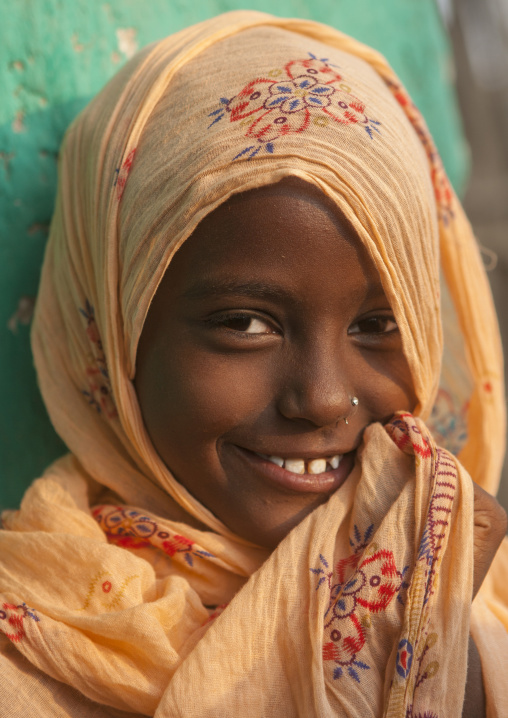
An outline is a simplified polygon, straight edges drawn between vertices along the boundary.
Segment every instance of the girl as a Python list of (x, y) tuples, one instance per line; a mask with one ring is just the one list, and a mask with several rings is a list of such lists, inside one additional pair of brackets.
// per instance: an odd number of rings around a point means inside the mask
[[(501, 580), (507, 544), (492, 562), (507, 525), (501, 508), (469, 478), (495, 491), (502, 461), (504, 428), (501, 356), (496, 321), (479, 253), (419, 114), (382, 58), (349, 38), (315, 23), (238, 11), (198, 25), (145, 49), (118, 74), (68, 131), (61, 157), (59, 194), (44, 266), (33, 332), (33, 347), (42, 392), (53, 422), (71, 451), (28, 489), (20, 510), (4, 514), (0, 577), (4, 690), (2, 715), (100, 716), (113, 715), (200, 716), (482, 716), (486, 697), (488, 716), (506, 716), (507, 592)], [(482, 592), (470, 606), (491, 565)]]

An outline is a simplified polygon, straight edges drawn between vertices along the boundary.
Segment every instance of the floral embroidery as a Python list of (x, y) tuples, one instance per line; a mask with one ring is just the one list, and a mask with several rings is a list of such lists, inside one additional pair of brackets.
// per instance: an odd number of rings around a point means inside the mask
[(439, 216), (442, 222), (447, 226), (455, 215), (453, 208), (454, 195), (436, 147), (429, 133), (422, 115), (401, 84), (390, 79), (385, 79), (386, 83), (401, 106), (413, 126), (421, 141), (429, 160), (431, 175)]
[[(124, 597), (127, 588), (132, 581), (140, 577), (137, 574), (128, 576), (121, 581), (116, 581), (112, 575), (111, 579), (101, 580), (110, 574), (104, 571), (100, 571), (94, 575), (89, 584), (87, 592), (83, 606), (79, 610), (87, 610), (94, 599), (107, 609), (112, 610), (118, 606)], [(112, 596), (108, 595), (113, 590)]]
[(85, 308), (78, 309), (87, 322), (86, 332), (93, 348), (93, 353), (89, 358), (89, 365), (86, 370), (86, 375), (89, 387), (81, 392), (98, 413), (103, 413), (107, 418), (112, 419), (117, 417), (117, 412), (114, 403), (110, 379), (105, 355), (95, 319), (94, 308), (87, 299), (85, 303)]
[(329, 562), (320, 554), (321, 567), (309, 569), (320, 577), (316, 589), (326, 583), (331, 594), (324, 618), (325, 637), (323, 647), (323, 660), (334, 662), (333, 678), (338, 679), (346, 672), (354, 681), (361, 682), (359, 670), (363, 671), (371, 669), (359, 656), (365, 644), (367, 631), (371, 625), (371, 615), (385, 611), (393, 599), (406, 585), (403, 579), (404, 572), (398, 571), (392, 552), (369, 543), (374, 528), (371, 524), (362, 536), (357, 526), (354, 527), (355, 540), (350, 540), (354, 553), (336, 563), (335, 571), (329, 571)]
[[(401, 412), (397, 412), (391, 422), (385, 428), (387, 432), (399, 449), (408, 454), (413, 454), (424, 459), (428, 459), (432, 454), (430, 442), (427, 438), (422, 435), (420, 430), (414, 421), (413, 416), (409, 413)], [(413, 423), (409, 429), (406, 419), (408, 419)]]
[(152, 546), (159, 549), (172, 558), (180, 560), (180, 554), (184, 561), (192, 568), (194, 557), (215, 559), (214, 555), (197, 547), (194, 541), (181, 535), (162, 530), (154, 520), (133, 509), (126, 508), (119, 506), (98, 506), (93, 511), (94, 517), (108, 538), (110, 542), (125, 548), (136, 549)]
[[(415, 628), (405, 627), (399, 642), (396, 666), (396, 677), (404, 682), (408, 681), (413, 697), (421, 684), (438, 673), (440, 666), (437, 660), (428, 660), (431, 650), (438, 640), (438, 634), (430, 630), (431, 624), (431, 598), (434, 592), (436, 572), (441, 559), (441, 548), (446, 537), (457, 483), (457, 469), (454, 459), (446, 450), (439, 448), (432, 449), (430, 436), (424, 437), (410, 414), (399, 412), (386, 428), (389, 434), (399, 448), (409, 454), (414, 453), (416, 462), (423, 460), (432, 462), (431, 481), (432, 488), (425, 526), (421, 538), (410, 591), (419, 594), (418, 601), (422, 603), (423, 608), (418, 627), (419, 638)], [(412, 703), (407, 709), (406, 718), (438, 718), (431, 712), (415, 713)]]
[(401, 677), (406, 678), (411, 668), (413, 656), (413, 646), (407, 639), (403, 639), (399, 642), (396, 660), (396, 668), (397, 672)]
[(437, 714), (433, 712), (429, 711), (414, 713), (412, 704), (407, 709), (405, 718), (439, 718)]
[(114, 187), (116, 187), (117, 198), (118, 202), (122, 197), (129, 173), (130, 173), (136, 152), (137, 148), (133, 148), (127, 156), (123, 164), (115, 170), (115, 176)]
[(209, 616), (206, 620), (202, 625), (206, 625), (214, 621), (218, 616), (222, 614), (229, 604), (230, 603), (225, 603), (209, 608), (211, 612)]
[(246, 147), (232, 159), (235, 160), (245, 156), (250, 160), (263, 150), (271, 154), (275, 151), (274, 142), (282, 137), (303, 132), (308, 129), (311, 123), (323, 127), (333, 122), (343, 125), (358, 125), (364, 128), (368, 136), (373, 140), (374, 132), (380, 133), (379, 127), (381, 123), (367, 116), (364, 102), (354, 95), (351, 87), (325, 58), (319, 59), (310, 52), (308, 59), (290, 61), (283, 68), (270, 71), (267, 77), (259, 77), (251, 81), (235, 96), (229, 99), (224, 97), (220, 98), (220, 106), (208, 115), (212, 120), (209, 129), (228, 115), (230, 122), (239, 122), (241, 127), (247, 127), (245, 137), (254, 142)]
[(24, 602), (18, 605), (7, 603), (3, 603), (0, 612), (0, 621), (6, 621), (9, 628), (5, 629), (0, 622), (0, 628), (4, 633), (8, 639), (15, 643), (19, 642), (26, 636), (24, 621), (27, 617), (38, 623), (41, 620), (34, 609), (30, 608)]
[(465, 445), (468, 436), (467, 423), (467, 419), (468, 403), (464, 404), (460, 409), (454, 405), (453, 399), (449, 392), (441, 387), (438, 392), (432, 411), (431, 417), (427, 424), (437, 443), (445, 448), (453, 454), (457, 455)]

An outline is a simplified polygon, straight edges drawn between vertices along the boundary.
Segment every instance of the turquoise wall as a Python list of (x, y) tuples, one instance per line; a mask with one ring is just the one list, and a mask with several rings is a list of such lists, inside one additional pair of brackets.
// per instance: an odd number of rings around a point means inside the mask
[(428, 121), (454, 185), (460, 189), (466, 175), (467, 159), (451, 81), (451, 64), (448, 44), (433, 0), (281, 0), (276, 4), (270, 0), (197, 0), (187, 3), (177, 0), (0, 0), (1, 18), (0, 43), (0, 413), (0, 506), (15, 506), (29, 482), (40, 474), (47, 464), (65, 450), (49, 423), (37, 388), (29, 346), (29, 326), (55, 194), (57, 154), (62, 135), (72, 119), (135, 50), (152, 41), (221, 12), (245, 7), (270, 12), (276, 7), (278, 15), (310, 18), (335, 26), (382, 51), (399, 74)]

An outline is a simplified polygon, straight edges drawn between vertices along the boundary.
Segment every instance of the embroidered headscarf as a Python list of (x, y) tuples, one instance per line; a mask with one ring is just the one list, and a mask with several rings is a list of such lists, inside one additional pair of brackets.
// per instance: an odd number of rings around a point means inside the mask
[[(240, 11), (201, 23), (146, 48), (128, 63), (69, 128), (61, 154), (58, 197), (44, 264), (33, 330), (33, 349), (41, 388), (52, 422), (71, 452), (30, 487), (19, 511), (6, 513), (0, 539), (0, 630), (17, 649), (9, 665), (22, 660), (33, 706), (53, 694), (69, 716), (97, 704), (142, 715), (251, 716), (460, 716), (465, 679), (472, 582), (472, 477), (487, 490), (496, 491), (504, 449), (502, 359), (496, 317), (477, 245), (422, 119), (390, 67), (378, 53), (325, 25)], [(290, 533), (271, 555), (236, 536), (179, 484), (155, 452), (144, 427), (133, 385), (137, 345), (150, 303), (171, 258), (204, 217), (234, 193), (273, 183), (292, 174), (320, 188), (348, 218), (375, 263), (399, 326), (418, 401), (415, 417), (401, 413), (387, 426), (368, 426), (356, 467), (343, 487)], [(483, 658), (493, 647), (507, 652), (508, 594), (492, 568), (472, 623)], [(495, 682), (495, 669), (486, 683), (491, 707), (508, 698)], [(504, 546), (495, 565), (507, 560)]]

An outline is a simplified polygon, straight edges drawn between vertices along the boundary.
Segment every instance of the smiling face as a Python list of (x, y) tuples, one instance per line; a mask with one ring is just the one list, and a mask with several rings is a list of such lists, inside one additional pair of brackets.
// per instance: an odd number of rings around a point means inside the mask
[(412, 410), (416, 404), (409, 368), (403, 354), (401, 338), (377, 272), (361, 242), (347, 222), (319, 190), (299, 180), (291, 179), (234, 196), (205, 218), (174, 256), (153, 299), (139, 343), (135, 383), (145, 425), (157, 452), (179, 482), (238, 535), (270, 549), (348, 478), (365, 427), (374, 421), (385, 421), (398, 409)]

